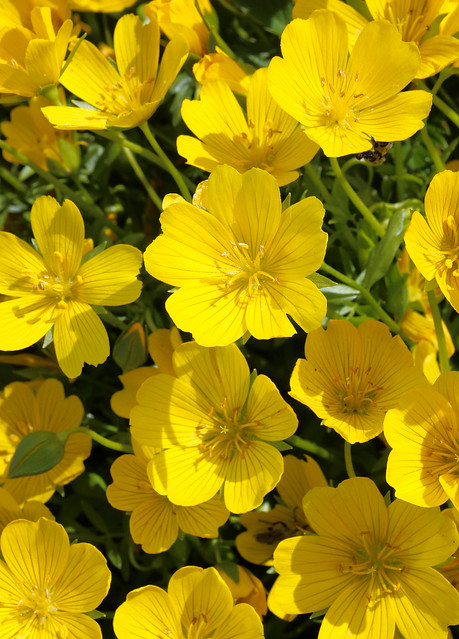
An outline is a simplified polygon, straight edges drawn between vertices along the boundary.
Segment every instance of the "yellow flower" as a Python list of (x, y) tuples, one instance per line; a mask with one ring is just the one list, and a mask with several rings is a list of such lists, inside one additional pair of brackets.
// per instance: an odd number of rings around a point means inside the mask
[[(41, 108), (53, 104), (45, 96), (36, 96), (31, 99), (28, 106), (22, 105), (11, 110), (10, 121), (1, 123), (0, 128), (8, 144), (34, 162), (44, 170), (48, 170), (47, 158), (69, 169), (73, 167), (67, 167), (61, 151), (61, 143), (72, 144), (71, 133), (56, 131), (41, 112)], [(16, 157), (4, 149), (2, 153), (5, 160), (12, 163), (20, 162)]]
[(206, 196), (208, 209), (204, 210), (183, 201), (177, 201), (166, 208), (160, 218), (163, 232), (146, 250), (144, 258), (147, 271), (156, 278), (180, 288), (166, 301), (166, 309), (179, 329), (191, 332), (195, 340), (204, 346), (228, 345), (248, 333), (259, 339), (294, 335), (296, 331), (286, 315), (290, 315), (306, 332), (318, 327), (326, 312), (326, 298), (307, 277), (320, 267), (324, 258), (327, 236), (321, 229), (324, 212), (322, 204), (314, 197), (309, 197), (289, 207), (283, 213), (277, 181), (262, 169), (252, 169), (241, 175), (235, 168), (219, 165), (209, 177)]
[(72, 33), (73, 25), (71, 20), (67, 20), (56, 30), (54, 26), (50, 7), (36, 7), (30, 12), (31, 26), (32, 30), (20, 26), (14, 27), (6, 27), (0, 31), (0, 92), (15, 94), (26, 97), (35, 96), (41, 87), (58, 82), (64, 60)]
[(178, 35), (182, 36), (186, 40), (190, 52), (200, 56), (206, 53), (208, 49), (207, 45), (210, 32), (202, 16), (209, 18), (215, 19), (214, 12), (209, 0), (154, 0), (146, 5), (145, 10), (150, 19), (153, 15), (157, 20), (162, 31), (168, 39), (172, 39)]
[(84, 613), (92, 611), (101, 603), (109, 589), (111, 577), (105, 558), (95, 547), (87, 543), (70, 544), (68, 536), (62, 525), (42, 517), (38, 522), (19, 520), (10, 523), (3, 531), (0, 542), (3, 559), (0, 563), (0, 635), (2, 639), (26, 637), (32, 639), (44, 637), (54, 638), (75, 637), (79, 639), (101, 639), (102, 635), (98, 623)]
[[(193, 73), (197, 82), (202, 85), (211, 80), (221, 80), (225, 81), (233, 92), (247, 95), (250, 84), (250, 75), (244, 70), (240, 64), (231, 58), (222, 50), (218, 46), (214, 53), (207, 54), (199, 61), (193, 65)], [(247, 69), (247, 64), (243, 66)]]
[(46, 502), (53, 494), (57, 487), (69, 483), (84, 471), (83, 461), (89, 456), (91, 449), (91, 439), (87, 434), (72, 433), (66, 441), (64, 458), (51, 470), (35, 475), (11, 479), (7, 477), (11, 460), (20, 441), (30, 432), (43, 431), (56, 433), (80, 426), (84, 413), (83, 405), (76, 395), (65, 397), (63, 385), (57, 380), (49, 379), (40, 384), (35, 393), (29, 383), (15, 382), (6, 386), (0, 396), (0, 475), (5, 487), (20, 504), (31, 499)]
[[(441, 0), (371, 0), (366, 0), (366, 7), (374, 20), (388, 20), (399, 32), (402, 39), (407, 42), (413, 42), (418, 46), (422, 61), (419, 69), (416, 74), (415, 78), (423, 78), (436, 74), (457, 59), (459, 55), (459, 42), (454, 36), (459, 27), (457, 14), (457, 2), (447, 2)], [(293, 18), (308, 18), (314, 10), (321, 8), (331, 9), (339, 14), (346, 22), (351, 46), (353, 45), (360, 32), (368, 22), (367, 18), (347, 4), (339, 0), (298, 0), (293, 11)], [(431, 28), (440, 15), (444, 16), (442, 21), (435, 30)]]
[(323, 10), (313, 13), (308, 20), (294, 19), (284, 30), (281, 41), (283, 58), (275, 57), (269, 65), (269, 87), (274, 98), (283, 109), (302, 124), (307, 135), (321, 147), (327, 156), (336, 157), (368, 151), (372, 148), (372, 139), (388, 142), (407, 139), (424, 126), (422, 121), (430, 112), (432, 96), (424, 91), (400, 92), (415, 76), (420, 64), (420, 56), (416, 45), (403, 42), (395, 27), (386, 21), (371, 22), (362, 30), (349, 56), (347, 27), (342, 18), (334, 12)]
[(217, 566), (216, 569), (223, 580), (229, 588), (236, 604), (243, 603), (249, 603), (262, 618), (267, 612), (266, 593), (262, 582), (244, 567), (237, 565), (237, 582), (232, 579), (221, 567)]
[(67, 0), (69, 6), (72, 10), (77, 11), (107, 12), (119, 12), (126, 8), (130, 7), (135, 4), (138, 0)]
[(459, 311), (459, 173), (450, 171), (443, 171), (435, 176), (426, 192), (425, 201), (426, 220), (417, 210), (413, 213), (411, 221), (405, 235), (405, 241), (408, 252), (412, 260), (423, 276), (429, 281), (435, 279), (443, 294), (457, 312)]
[(112, 483), (107, 488), (107, 499), (114, 508), (125, 511), (132, 511), (130, 519), (130, 532), (134, 542), (141, 545), (145, 553), (158, 553), (168, 550), (177, 539), (180, 531), (197, 537), (210, 538), (218, 537), (218, 528), (226, 522), (230, 514), (217, 495), (204, 503), (190, 507), (176, 506), (165, 496), (158, 493), (152, 488), (147, 472), (147, 463), (155, 454), (154, 448), (149, 450), (149, 457), (145, 456), (146, 446), (141, 449), (137, 446), (134, 455), (121, 455), (111, 466)]
[(100, 318), (90, 305), (122, 305), (135, 301), (140, 294), (141, 284), (136, 278), (141, 265), (141, 252), (130, 245), (115, 245), (82, 263), (85, 230), (83, 219), (77, 207), (67, 199), (61, 207), (53, 197), (43, 196), (35, 201), (31, 213), (32, 228), (40, 254), (19, 238), (9, 232), (0, 232), (0, 293), (12, 297), (0, 303), (0, 350), (19, 350), (30, 346), (38, 341), (52, 328), (57, 359), (62, 370), (70, 378), (78, 377), (85, 362), (94, 365), (102, 363), (109, 355), (108, 336)]
[(117, 23), (114, 34), (114, 47), (117, 65), (117, 70), (94, 45), (85, 41), (80, 44), (60, 80), (67, 89), (90, 104), (94, 108), (83, 108), (59, 106), (43, 108), (43, 113), (57, 129), (85, 129), (94, 130), (105, 129), (109, 126), (131, 128), (149, 119), (161, 102), (187, 57), (187, 47), (183, 38), (178, 37), (169, 43), (164, 52), (159, 69), (158, 65), (160, 38), (159, 27), (154, 19), (143, 25), (139, 17), (131, 13), (122, 17)]
[(306, 517), (317, 534), (289, 539), (280, 543), (274, 555), (275, 568), (281, 574), (276, 583), (276, 599), (290, 613), (305, 613), (327, 610), (318, 635), (319, 639), (393, 639), (396, 627), (405, 638), (428, 639), (445, 639), (448, 625), (459, 623), (459, 595), (448, 581), (433, 568), (450, 557), (459, 543), (459, 536), (453, 523), (436, 509), (423, 509), (397, 499), (387, 507), (375, 484), (370, 479), (359, 477), (344, 481), (336, 488), (314, 488), (305, 496), (303, 504)]
[(126, 601), (116, 610), (113, 623), (115, 634), (118, 639), (156, 639), (161, 636), (177, 639), (189, 639), (193, 637), (221, 637), (225, 639), (263, 639), (263, 629), (259, 616), (250, 604), (242, 603), (233, 605), (233, 597), (228, 587), (213, 567), (205, 569), (188, 565), (174, 573), (169, 581), (167, 593), (157, 586), (145, 586), (129, 593)]
[(240, 523), (248, 529), (236, 537), (236, 546), (238, 551), (243, 558), (254, 563), (266, 565), (273, 565), (272, 555), (279, 542), (293, 536), (301, 535), (310, 530), (302, 508), (302, 501), (305, 494), (314, 486), (326, 486), (327, 482), (318, 464), (310, 457), (305, 454), (305, 461), (297, 458), (292, 455), (285, 455), (284, 460), (284, 473), (276, 488), (282, 500), (282, 504), (276, 504), (271, 511), (254, 511), (241, 515)]
[(357, 327), (347, 320), (330, 320), (326, 331), (320, 328), (308, 335), (305, 346), (306, 359), (298, 360), (291, 378), (291, 396), (311, 408), (327, 427), (332, 428), (351, 444), (368, 441), (382, 432), (384, 416), (389, 409), (395, 407), (401, 394), (407, 391), (428, 386), (419, 370), (414, 367), (411, 353), (399, 336), (392, 337), (388, 329), (383, 323), (368, 319)]
[(459, 372), (448, 372), (440, 375), (431, 388), (420, 391), (413, 391), (402, 396), (397, 407), (388, 412), (384, 424), (384, 434), (392, 449), (387, 462), (387, 482), (396, 489), (395, 496), (413, 504), (430, 507), (441, 505), (450, 498), (456, 508), (459, 508)]
[(300, 175), (296, 169), (308, 163), (318, 151), (319, 146), (310, 140), (300, 128), (297, 121), (280, 108), (270, 95), (267, 84), (267, 69), (259, 69), (251, 78), (247, 98), (247, 116), (225, 81), (207, 81), (201, 89), (200, 100), (183, 100), (181, 112), (184, 121), (198, 139), (188, 136), (182, 135), (177, 138), (177, 152), (186, 158), (187, 163), (198, 167), (210, 172), (221, 163), (232, 166), (242, 173), (253, 167), (262, 168), (273, 175), (280, 186), (290, 183)]
[(182, 343), (178, 330), (175, 327), (170, 330), (166, 329), (158, 329), (151, 334), (148, 338), (148, 351), (156, 366), (145, 366), (137, 368), (119, 376), (120, 380), (124, 386), (123, 390), (117, 392), (112, 395), (110, 403), (113, 411), (118, 415), (122, 417), (129, 418), (130, 411), (136, 403), (136, 394), (142, 383), (151, 376), (164, 373), (173, 375), (172, 356), (174, 349)]
[(414, 364), (424, 375), (431, 385), (433, 384), (440, 375), (440, 370), (437, 358), (438, 350), (430, 341), (422, 340), (413, 348), (412, 352)]
[(137, 404), (131, 412), (132, 437), (141, 444), (162, 450), (149, 461), (148, 474), (152, 485), (156, 491), (167, 496), (175, 505), (192, 506), (211, 499), (223, 486), (225, 506), (234, 513), (248, 512), (261, 504), (265, 495), (278, 483), (283, 471), (283, 459), (281, 454), (271, 443), (291, 436), (297, 428), (296, 416), (269, 378), (260, 374), (252, 383), (247, 361), (235, 345), (210, 349), (191, 342), (177, 347), (172, 357), (175, 375), (157, 375), (145, 380), (137, 394)]
[[(457, 551), (450, 559), (449, 561), (438, 567), (439, 572), (459, 591), (459, 554)], [(453, 521), (459, 534), (459, 511), (454, 508), (447, 508), (441, 512), (446, 517), (447, 517)]]
[[(401, 329), (406, 336), (411, 340), (417, 343), (424, 341), (429, 341), (438, 351), (438, 343), (437, 336), (432, 315), (430, 311), (426, 311), (425, 316), (408, 308), (405, 313), (400, 324)], [(455, 351), (454, 345), (450, 334), (446, 325), (443, 321), (442, 323), (447, 349), (448, 357), (451, 357)]]
[(9, 491), (5, 487), (0, 487), (0, 535), (7, 524), (18, 519), (24, 519), (37, 522), (40, 517), (45, 517), (54, 521), (54, 517), (48, 508), (42, 502), (31, 500), (25, 502), (21, 507)]

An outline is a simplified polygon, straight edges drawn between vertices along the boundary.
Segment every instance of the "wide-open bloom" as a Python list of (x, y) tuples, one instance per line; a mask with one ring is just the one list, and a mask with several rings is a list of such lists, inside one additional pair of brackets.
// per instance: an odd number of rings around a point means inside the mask
[(397, 499), (387, 507), (375, 484), (368, 478), (359, 477), (344, 481), (336, 488), (314, 488), (305, 495), (303, 504), (306, 518), (317, 534), (291, 538), (280, 543), (274, 555), (275, 568), (281, 574), (276, 583), (275, 597), (285, 609), (293, 614), (327, 610), (319, 632), (319, 639), (393, 639), (396, 627), (403, 637), (422, 639), (447, 639), (447, 625), (459, 623), (459, 592), (433, 567), (447, 560), (459, 544), (459, 537), (455, 525), (437, 509), (424, 509)]
[(9, 232), (0, 232), (0, 293), (12, 298), (0, 303), (0, 350), (19, 350), (30, 346), (38, 341), (52, 328), (57, 359), (62, 370), (70, 378), (78, 377), (85, 362), (95, 365), (102, 363), (109, 355), (108, 335), (99, 317), (90, 305), (119, 305), (131, 303), (137, 299), (141, 290), (141, 282), (136, 279), (141, 265), (141, 252), (131, 245), (115, 245), (87, 260), (82, 262), (84, 246), (84, 224), (82, 216), (74, 203), (66, 199), (61, 207), (53, 197), (43, 196), (35, 201), (31, 213), (31, 224), (40, 254), (19, 238)]
[[(365, 0), (369, 12), (374, 20), (388, 20), (396, 27), (404, 41), (415, 43), (419, 48), (421, 59), (421, 65), (415, 77), (424, 78), (437, 73), (453, 62), (459, 57), (459, 41), (453, 36), (459, 27), (459, 15), (453, 15), (458, 3), (448, 3), (443, 0), (379, 0)], [(360, 32), (368, 22), (367, 18), (357, 11), (351, 6), (340, 0), (298, 0), (293, 10), (293, 18), (308, 18), (315, 9), (331, 9), (339, 14), (345, 20), (348, 30), (350, 45), (354, 44)], [(441, 14), (444, 18), (435, 30), (431, 28)]]
[(302, 124), (307, 135), (321, 146), (326, 156), (335, 157), (368, 151), (372, 148), (372, 139), (388, 142), (407, 139), (424, 126), (422, 121), (430, 112), (432, 96), (424, 91), (400, 92), (415, 76), (421, 63), (417, 45), (403, 42), (396, 28), (386, 21), (371, 22), (363, 28), (349, 56), (347, 27), (342, 18), (334, 12), (322, 10), (313, 13), (308, 20), (294, 19), (284, 30), (281, 41), (282, 58), (275, 57), (269, 65), (269, 87), (274, 98), (283, 109)]
[(272, 510), (266, 511), (254, 511), (241, 515), (240, 523), (248, 529), (236, 536), (236, 546), (238, 551), (244, 559), (258, 564), (273, 565), (272, 555), (279, 542), (292, 536), (301, 535), (310, 530), (302, 506), (303, 496), (314, 486), (328, 486), (327, 481), (316, 461), (305, 454), (305, 460), (299, 459), (293, 455), (285, 455), (284, 460), (284, 473), (276, 488), (282, 500), (281, 504), (276, 504)]
[(114, 631), (118, 639), (156, 639), (160, 637), (173, 637), (177, 639), (216, 637), (223, 639), (260, 639), (264, 636), (261, 621), (256, 611), (247, 603), (233, 604), (233, 597), (228, 587), (215, 569), (211, 567), (206, 569), (193, 566), (187, 566), (176, 571), (170, 579), (167, 592), (156, 586), (145, 586), (129, 593), (126, 601), (115, 611), (114, 622)]
[(417, 210), (413, 213), (410, 224), (405, 235), (406, 247), (411, 258), (425, 279), (429, 281), (435, 279), (442, 292), (457, 312), (459, 312), (459, 173), (451, 171), (443, 171), (434, 177), (426, 192), (425, 201), (426, 220)]
[(76, 395), (65, 397), (62, 383), (54, 379), (49, 379), (40, 384), (35, 393), (30, 383), (14, 382), (5, 387), (0, 396), (0, 475), (5, 487), (19, 503), (32, 499), (45, 502), (52, 496), (57, 487), (69, 483), (84, 471), (83, 461), (89, 456), (91, 449), (91, 438), (86, 434), (74, 433), (69, 436), (65, 445), (65, 456), (52, 470), (39, 474), (15, 478), (7, 478), (10, 462), (19, 443), (28, 433), (39, 431), (56, 433), (79, 427), (84, 414), (84, 407)]
[(0, 562), (0, 635), (4, 639), (26, 637), (30, 639), (76, 637), (80, 639), (102, 639), (99, 624), (84, 613), (92, 611), (101, 603), (109, 589), (111, 577), (105, 558), (93, 545), (86, 543), (70, 544), (68, 536), (63, 526), (42, 517), (38, 522), (18, 520), (7, 525), (1, 536), (1, 550), (3, 558)]
[(296, 331), (287, 314), (306, 331), (317, 329), (326, 312), (326, 298), (307, 277), (320, 267), (324, 258), (327, 236), (321, 229), (324, 212), (323, 206), (316, 197), (308, 197), (283, 211), (278, 186), (274, 177), (260, 169), (252, 169), (241, 175), (235, 168), (219, 165), (209, 177), (207, 193), (207, 210), (177, 200), (166, 207), (160, 218), (163, 233), (147, 247), (144, 257), (146, 270), (156, 278), (180, 288), (166, 301), (166, 309), (179, 329), (191, 332), (197, 342), (206, 346), (225, 345), (235, 341), (247, 333), (259, 339), (293, 335)]
[(409, 390), (426, 387), (428, 383), (413, 363), (412, 355), (399, 336), (392, 337), (386, 325), (374, 320), (368, 320), (356, 327), (348, 320), (330, 320), (326, 330), (320, 328), (308, 335), (305, 346), (306, 359), (299, 359), (292, 374), (290, 395), (310, 408), (323, 420), (324, 425), (334, 429), (349, 443), (366, 442), (382, 432), (384, 416), (389, 409), (395, 407), (401, 394)]
[(211, 18), (213, 15), (213, 9), (209, 0), (197, 0), (190, 2), (190, 0), (153, 0), (146, 5), (145, 9), (148, 16), (155, 16), (162, 31), (168, 39), (172, 39), (178, 35), (182, 36), (186, 40), (190, 52), (200, 56), (208, 52), (209, 29), (203, 17)]
[(392, 449), (387, 462), (387, 482), (396, 489), (396, 496), (411, 503), (428, 507), (441, 505), (449, 499), (459, 509), (459, 372), (448, 372), (440, 375), (431, 388), (408, 393), (402, 396), (397, 407), (389, 411), (384, 422), (384, 434)]
[[(31, 99), (28, 106), (22, 105), (11, 110), (10, 121), (3, 121), (0, 125), (1, 131), (5, 137), (8, 144), (34, 162), (44, 170), (48, 170), (47, 158), (67, 168), (63, 157), (61, 144), (72, 144), (72, 133), (57, 130), (53, 127), (42, 113), (40, 109), (53, 103), (45, 97), (40, 95)], [(3, 158), (12, 163), (21, 162), (17, 158), (6, 150), (2, 150)]]
[(218, 495), (202, 504), (186, 507), (174, 505), (166, 496), (158, 494), (152, 487), (147, 472), (147, 463), (155, 454), (154, 448), (149, 450), (149, 456), (145, 455), (146, 447), (135, 446), (135, 455), (123, 455), (114, 461), (110, 470), (114, 482), (107, 487), (107, 499), (114, 508), (125, 511), (132, 512), (129, 525), (132, 538), (136, 544), (141, 544), (145, 553), (158, 553), (168, 550), (177, 539), (180, 530), (188, 534), (206, 538), (214, 538), (218, 536), (218, 530), (226, 521), (230, 514)]
[(116, 414), (122, 417), (129, 418), (130, 411), (136, 403), (136, 394), (142, 383), (148, 378), (157, 374), (164, 373), (173, 375), (172, 355), (175, 348), (183, 342), (177, 329), (174, 326), (171, 330), (165, 329), (158, 329), (148, 336), (148, 351), (155, 365), (156, 366), (144, 366), (136, 368), (119, 376), (124, 388), (120, 391), (113, 394), (110, 401), (111, 408)]
[(299, 127), (298, 122), (279, 107), (268, 91), (267, 80), (268, 70), (264, 68), (255, 72), (251, 79), (247, 95), (246, 116), (226, 81), (207, 81), (201, 89), (200, 100), (183, 100), (181, 112), (184, 121), (198, 139), (188, 136), (182, 135), (177, 138), (177, 152), (186, 158), (188, 163), (210, 172), (220, 164), (228, 164), (242, 173), (253, 167), (262, 168), (273, 175), (280, 186), (290, 183), (300, 175), (296, 170), (310, 161), (319, 149), (318, 145), (310, 140)]
[(250, 373), (246, 360), (235, 345), (209, 349), (192, 342), (182, 344), (173, 353), (173, 364), (176, 377), (169, 375), (157, 375), (145, 380), (137, 394), (137, 404), (131, 411), (131, 436), (140, 443), (163, 451), (151, 458), (148, 467), (148, 474), (155, 491), (166, 495), (175, 504), (190, 506), (209, 500), (223, 487), (225, 505), (231, 512), (246, 512), (260, 505), (265, 495), (278, 483), (283, 471), (283, 459), (281, 454), (271, 443), (291, 436), (297, 428), (297, 417), (268, 377), (259, 374), (251, 385)]
[(81, 43), (71, 61), (59, 80), (70, 91), (94, 108), (85, 108), (58, 106), (45, 107), (42, 112), (57, 129), (86, 129), (93, 130), (104, 129), (108, 126), (131, 128), (150, 118), (161, 102), (185, 61), (188, 53), (186, 42), (180, 37), (175, 38), (167, 45), (158, 69), (160, 38), (159, 26), (154, 18), (144, 25), (138, 16), (129, 14), (122, 17), (117, 23), (114, 33), (114, 46), (117, 68), (112, 65), (96, 46), (86, 41)]
[(31, 29), (21, 26), (5, 26), (0, 33), (0, 92), (15, 94), (26, 97), (33, 97), (41, 87), (58, 82), (70, 39), (72, 35), (73, 25), (71, 20), (66, 20), (60, 27), (56, 28), (53, 23), (53, 15), (50, 7), (34, 7), (30, 13)]

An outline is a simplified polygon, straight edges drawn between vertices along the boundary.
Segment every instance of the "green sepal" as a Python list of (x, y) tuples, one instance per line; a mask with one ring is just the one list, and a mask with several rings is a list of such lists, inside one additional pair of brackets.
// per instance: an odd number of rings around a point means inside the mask
[(25, 436), (19, 443), (11, 461), (8, 473), (8, 478), (15, 478), (41, 474), (50, 470), (56, 466), (63, 458), (65, 454), (65, 444), (71, 431), (66, 431), (59, 433), (55, 433), (47, 431), (33, 431)]

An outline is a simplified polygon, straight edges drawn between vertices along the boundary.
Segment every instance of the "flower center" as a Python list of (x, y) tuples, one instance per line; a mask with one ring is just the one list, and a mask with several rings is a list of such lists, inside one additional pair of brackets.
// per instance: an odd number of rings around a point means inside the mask
[(397, 28), (404, 41), (419, 43), (428, 30), (440, 11), (441, 2), (432, 2), (432, 0), (412, 0), (408, 2), (386, 2), (383, 13), (377, 19), (387, 19)]
[(184, 632), (184, 636), (188, 639), (202, 639), (208, 636), (208, 633), (211, 628), (209, 628), (209, 620), (204, 613), (200, 613), (198, 617), (194, 617), (190, 622), (188, 629)]
[(32, 283), (32, 291), (44, 295), (63, 309), (69, 301), (75, 298), (76, 288), (83, 283), (82, 276), (77, 274), (74, 279), (69, 279), (65, 257), (60, 253), (56, 251), (53, 256), (54, 260), (53, 272), (46, 270), (38, 272), (25, 271), (24, 274)]
[(361, 372), (360, 367), (350, 367), (348, 376), (344, 380), (333, 380), (338, 387), (336, 391), (339, 403), (344, 414), (351, 414), (368, 415), (371, 409), (376, 407), (375, 399), (379, 393), (383, 388), (374, 384), (369, 378), (371, 371), (371, 367), (368, 367), (365, 371)]
[(349, 564), (340, 566), (340, 570), (344, 573), (351, 573), (357, 576), (365, 577), (368, 581), (368, 592), (367, 597), (370, 605), (385, 596), (393, 594), (400, 589), (400, 582), (399, 575), (406, 569), (397, 555), (399, 548), (392, 546), (384, 541), (370, 539), (369, 531), (361, 531), (362, 546), (356, 549)]
[(278, 283), (277, 278), (269, 273), (264, 268), (263, 262), (265, 255), (265, 249), (263, 245), (259, 246), (258, 252), (253, 256), (247, 243), (243, 242), (230, 242), (231, 247), (229, 251), (225, 251), (221, 256), (227, 259), (226, 266), (220, 268), (224, 276), (223, 283), (226, 289), (233, 287), (237, 287), (246, 291), (249, 299), (253, 299), (263, 291), (263, 287), (268, 281)]
[(365, 107), (365, 103), (369, 97), (361, 92), (358, 85), (359, 77), (358, 71), (350, 75), (341, 69), (337, 69), (335, 81), (327, 81), (323, 75), (320, 79), (321, 85), (323, 89), (323, 99), (320, 110), (320, 114), (308, 113), (306, 115), (319, 116), (317, 125), (331, 127), (339, 130), (341, 128), (351, 130), (360, 119), (360, 111)]
[(272, 121), (268, 120), (263, 124), (263, 134), (259, 140), (255, 132), (255, 124), (250, 120), (249, 125), (250, 133), (243, 132), (239, 135), (233, 136), (233, 140), (241, 151), (243, 157), (234, 159), (231, 163), (239, 170), (244, 172), (253, 167), (260, 168), (269, 172), (274, 172), (275, 156), (274, 145), (282, 135), (283, 131), (276, 128)]
[(137, 76), (135, 67), (131, 67), (128, 73), (124, 74), (124, 79), (121, 78), (112, 84), (104, 87), (104, 93), (100, 93), (99, 98), (93, 103), (101, 111), (119, 115), (128, 113), (138, 108), (147, 102), (151, 96), (151, 89), (155, 81), (154, 77), (150, 78), (145, 81), (141, 82)]
[[(23, 587), (24, 596), (17, 604), (17, 615), (27, 626), (30, 630), (30, 634), (37, 632), (41, 633), (44, 629), (48, 616), (58, 611), (58, 609), (52, 600), (53, 591), (47, 588), (42, 589), (35, 585), (30, 589)], [(29, 636), (27, 631), (23, 637)], [(60, 632), (64, 638), (65, 633)], [(60, 629), (65, 631), (65, 628)]]
[(444, 267), (449, 270), (453, 270), (453, 276), (459, 276), (459, 247), (458, 226), (454, 216), (450, 215), (443, 222), (443, 233), (442, 250), (439, 252), (444, 256), (443, 261)]

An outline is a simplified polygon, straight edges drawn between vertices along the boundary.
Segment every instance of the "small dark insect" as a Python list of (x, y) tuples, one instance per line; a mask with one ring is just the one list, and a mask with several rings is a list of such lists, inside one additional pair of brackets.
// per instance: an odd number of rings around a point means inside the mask
[(277, 521), (268, 526), (265, 531), (255, 534), (254, 536), (257, 541), (261, 543), (268, 544), (275, 544), (285, 539), (287, 539), (298, 534), (296, 530), (292, 530), (282, 521)]
[(377, 141), (372, 137), (370, 137), (373, 146), (372, 150), (357, 154), (355, 157), (359, 160), (363, 160), (367, 161), (371, 165), (377, 166), (385, 162), (386, 158), (385, 157), (392, 147), (394, 143), (390, 142)]

